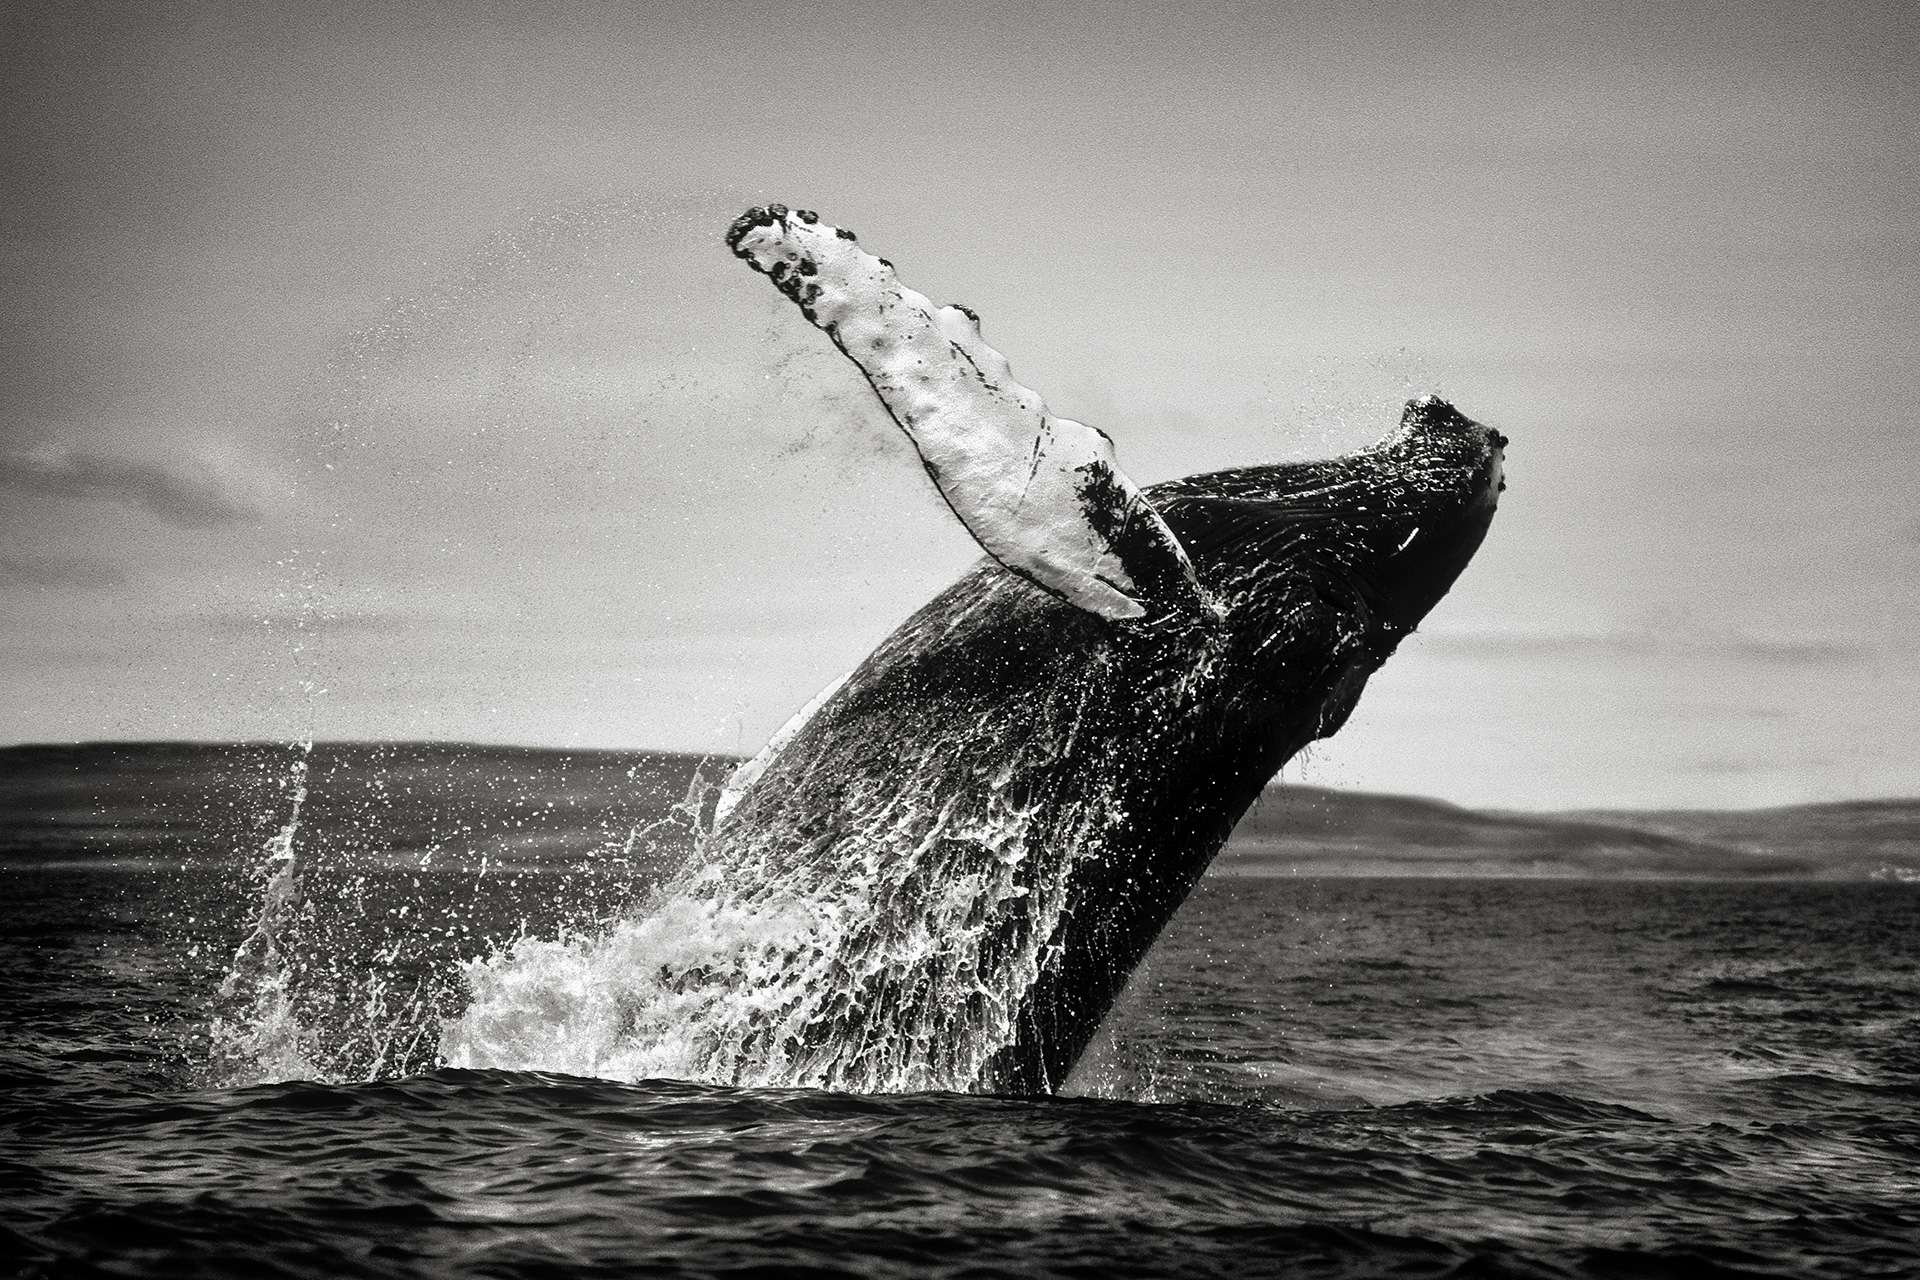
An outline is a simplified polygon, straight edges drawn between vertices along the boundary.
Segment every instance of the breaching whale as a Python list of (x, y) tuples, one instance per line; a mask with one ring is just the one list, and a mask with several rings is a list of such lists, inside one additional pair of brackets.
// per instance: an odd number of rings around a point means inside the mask
[(515, 1054), (461, 1052), (461, 1065), (546, 1065), (549, 1069), (858, 1090), (1057, 1091), (1153, 940), (1282, 763), (1347, 720), (1365, 682), (1448, 589), (1483, 539), (1501, 491), (1504, 438), (1431, 395), (1408, 403), (1398, 428), (1372, 448), (1328, 461), (1244, 467), (1137, 489), (1119, 468), (1105, 433), (1052, 415), (986, 342), (971, 310), (939, 306), (900, 283), (891, 265), (810, 212), (751, 209), (728, 229), (727, 246), (772, 281), (859, 368), (987, 557), (905, 622), (854, 670), (827, 688), (730, 777), (702, 846), (641, 917), (608, 935), (584, 961), (613, 988), (567, 998), (561, 1054), (529, 1049), (528, 1022), (552, 1021), (552, 984), (519, 998), (520, 969), (480, 967), (462, 1044), (519, 1044)]
[(877, 910), (823, 913), (819, 934), (796, 939), (809, 967), (837, 975), (828, 1000), (806, 1000), (804, 1016), (771, 1018), (742, 1050), (806, 1064), (802, 1077), (855, 1086), (900, 1082), (1019, 1091), (1049, 1090), (1063, 1081), (1137, 963), (1260, 791), (1292, 754), (1343, 724), (1367, 679), (1449, 588), (1483, 538), (1502, 488), (1503, 437), (1431, 396), (1408, 403), (1400, 427), (1376, 447), (1332, 461), (1236, 469), (1137, 490), (1119, 469), (1105, 434), (1049, 414), (1038, 396), (1017, 384), (969, 309), (937, 306), (900, 283), (891, 266), (812, 213), (774, 206), (745, 213), (726, 235), (731, 250), (770, 280), (857, 365), (917, 449), (933, 482), (990, 557), (909, 619), (851, 674), (828, 688), (733, 777), (708, 854), (718, 864), (841, 902), (848, 888)]

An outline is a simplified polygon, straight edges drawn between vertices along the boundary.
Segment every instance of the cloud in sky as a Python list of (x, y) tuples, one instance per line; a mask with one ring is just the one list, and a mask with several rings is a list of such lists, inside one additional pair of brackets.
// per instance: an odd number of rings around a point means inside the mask
[(237, 484), (203, 460), (184, 458), (169, 462), (96, 452), (68, 447), (0, 453), (0, 487), (67, 498), (110, 501), (143, 511), (184, 529), (209, 528), (261, 518), (261, 509)]
[[(1909, 482), (1920, 462), (1910, 259), (1916, 172), (1888, 162), (1915, 133), (1913, 6), (1875, 0), (1847, 10), (1634, 0), (1591, 14), (1480, 1), (1376, 13), (1237, 0), (1207, 9), (980, 3), (924, 13), (830, 1), (795, 22), (743, 22), (723, 5), (498, 6), (454, 20), (418, 5), (345, 3), (190, 22), (166, 4), (112, 10), (24, 0), (1, 57), (10, 110), (0, 160), (23, 174), (0, 340), (0, 531), (8, 670), (0, 723), (11, 736), (421, 736), (746, 750), (978, 555), (850, 365), (719, 242), (740, 208), (774, 199), (820, 209), (899, 263), (913, 287), (982, 312), (989, 338), (1057, 411), (1111, 430), (1136, 481), (1371, 444), (1411, 392), (1436, 388), (1511, 436), (1510, 489), (1489, 540), (1425, 633), (1376, 678), (1353, 724), (1320, 752), (1322, 775), (1488, 803), (1752, 803), (1920, 790), (1920, 597), (1907, 588), (1920, 546)], [(897, 85), (940, 84), (901, 111)], [(1699, 760), (1760, 761), (1709, 776)]]

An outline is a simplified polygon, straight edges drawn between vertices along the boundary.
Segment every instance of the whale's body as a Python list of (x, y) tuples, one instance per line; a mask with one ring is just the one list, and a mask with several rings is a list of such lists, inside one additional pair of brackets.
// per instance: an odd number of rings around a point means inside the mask
[[(777, 207), (751, 211), (728, 234), (734, 252), (765, 273), (855, 362), (919, 451), (935, 485), (989, 554), (799, 715), (731, 779), (704, 845), (643, 919), (602, 943), (626, 985), (567, 1018), (600, 1025), (592, 1055), (555, 1062), (560, 1069), (691, 1075), (722, 1082), (878, 1090), (1052, 1091), (1061, 1085), (1134, 968), (1268, 780), (1299, 749), (1343, 724), (1368, 677), (1448, 588), (1486, 532), (1500, 488), (1504, 439), (1430, 396), (1410, 403), (1398, 429), (1373, 449), (1325, 462), (1243, 468), (1137, 490), (1118, 469), (1105, 434), (1051, 415), (983, 340), (971, 311), (936, 307), (833, 227)], [(527, 1021), (503, 970), (476, 1023), (476, 1039), (518, 1037)]]
[(838, 953), (843, 997), (778, 1050), (814, 1061), (820, 1082), (860, 1087), (894, 1079), (905, 1058), (924, 1055), (922, 1084), (1027, 1092), (1058, 1088), (1143, 955), (1262, 789), (1289, 757), (1342, 725), (1367, 679), (1409, 627), (1355, 561), (1403, 540), (1434, 498), (1405, 483), (1420, 451), (1448, 445), (1462, 455), (1459, 478), (1457, 526), (1435, 533), (1440, 551), (1413, 572), (1436, 597), (1485, 531), (1499, 481), (1497, 451), (1483, 431), (1435, 401), (1416, 406), (1396, 440), (1350, 460), (1197, 476), (1145, 491), (1184, 546), (1216, 611), (1154, 627), (1118, 626), (1052, 596), (989, 559), (912, 616), (803, 720), (759, 769), (716, 833), (711, 852), (789, 889), (798, 881), (829, 897), (850, 891), (864, 904), (820, 940)]

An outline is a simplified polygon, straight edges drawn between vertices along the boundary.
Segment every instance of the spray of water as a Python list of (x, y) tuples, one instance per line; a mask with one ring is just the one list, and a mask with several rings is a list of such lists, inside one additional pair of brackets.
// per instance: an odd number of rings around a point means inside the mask
[(599, 930), (547, 939), (526, 938), (464, 967), (470, 1003), (443, 1031), (442, 1052), (448, 1065), (550, 1071), (621, 1079), (674, 1078), (746, 1086), (825, 1087), (866, 1093), (971, 1088), (991, 1054), (1010, 1040), (1019, 1000), (1045, 961), (1041, 951), (1066, 904), (1066, 862), (1036, 874), (1022, 854), (1034, 814), (1006, 808), (988, 825), (906, 795), (880, 801), (850, 840), (859, 855), (831, 879), (812, 872), (802, 851), (769, 844), (706, 849), (638, 911)]
[(440, 1024), (464, 1006), (461, 959), (505, 950), (524, 937), (593, 935), (616, 920), (687, 855), (703, 808), (711, 813), (717, 771), (708, 763), (669, 757), (529, 755), (504, 748), (301, 744), (280, 780), (283, 806), (271, 835), (253, 852), (245, 933), (218, 983), (197, 1077), (228, 1086), (298, 1078), (350, 1082), (407, 1075), (437, 1063)]
[(217, 1079), (266, 1081), (310, 1077), (315, 1072), (303, 1045), (305, 1037), (290, 1000), (291, 964), (289, 958), (292, 936), (303, 902), (301, 869), (297, 849), (313, 742), (301, 741), (286, 781), (290, 806), (286, 822), (261, 846), (254, 871), (261, 886), (252, 931), (237, 949), (218, 992), (211, 1032), (211, 1069)]
[[(923, 736), (905, 753), (849, 735), (768, 790), (763, 780), (644, 905), (601, 930), (525, 940), (465, 966), (470, 1002), (442, 1033), (443, 1054), (450, 1065), (567, 1072), (623, 1079), (669, 1077), (740, 1086), (816, 1087), (857, 1092), (967, 1090), (993, 1084), (999, 1054), (1016, 1043), (1028, 994), (1059, 959), (1055, 949), (1082, 862), (1100, 856), (1127, 821), (1124, 771), (1102, 753), (1120, 748), (1080, 729), (1090, 701), (1112, 686), (1095, 666), (1047, 690), (1054, 714), (1030, 718), (1022, 705), (987, 702), (959, 715), (946, 706), (915, 707)], [(1086, 766), (1063, 776), (1057, 762), (1077, 756)]]
[[(304, 749), (290, 819), (261, 853), (260, 908), (216, 1002), (215, 1061), (224, 1079), (367, 1079), (445, 1062), (623, 1077), (666, 1076), (744, 1084), (806, 1084), (868, 1090), (967, 1087), (1008, 1032), (1065, 907), (1071, 859), (1112, 811), (1095, 796), (1048, 819), (1044, 834), (1021, 784), (973, 789), (994, 799), (966, 812), (876, 774), (829, 857), (779, 832), (752, 846), (710, 830), (711, 796), (690, 794), (670, 816), (611, 828), (564, 874), (497, 818), (438, 817), (415, 833), (394, 820), (402, 799), (376, 788), (350, 805), (321, 768), (309, 807)], [(441, 283), (398, 301), (341, 347), (311, 407), (315, 509), (328, 513), (325, 559), (304, 576), (302, 611), (332, 688), (355, 679), (353, 617), (398, 627), (410, 616), (345, 586), (384, 575), (394, 503), (408, 502), (469, 585), (476, 617), (506, 567), (538, 568), (529, 546), (571, 561), (578, 531), (499, 519), (505, 498), (551, 513), (572, 508), (587, 481), (606, 475), (666, 477), (694, 512), (731, 510), (741, 478), (728, 471), (728, 502), (697, 501), (707, 478), (672, 474), (678, 455), (658, 445), (686, 434), (760, 431), (771, 455), (799, 421), (845, 421), (837, 396), (855, 394), (870, 431), (827, 437), (837, 447), (903, 448), (853, 377), (820, 343), (780, 346), (762, 332), (687, 333), (672, 293), (706, 287), (706, 263), (731, 278), (738, 266), (713, 250), (714, 217), (681, 218), (616, 201), (567, 211), (488, 245)], [(675, 864), (685, 844), (699, 849), (665, 884), (609, 874), (626, 863)], [(697, 233), (664, 264), (651, 258), (684, 224)], [(554, 396), (564, 424), (581, 449), (553, 451)], [(589, 611), (621, 597), (593, 585), (575, 604)], [(634, 280), (608, 276), (608, 264), (630, 258)], [(556, 907), (580, 884), (605, 891)], [(846, 868), (827, 881), (804, 865)], [(768, 361), (764, 380), (736, 375)]]

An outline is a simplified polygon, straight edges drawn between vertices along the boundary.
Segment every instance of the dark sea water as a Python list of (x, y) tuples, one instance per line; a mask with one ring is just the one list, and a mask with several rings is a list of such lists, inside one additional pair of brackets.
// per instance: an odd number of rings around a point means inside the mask
[[(1895, 882), (1675, 882), (1209, 877), (1162, 939), (1065, 1096), (849, 1095), (440, 1066), (440, 1028), (467, 1000), (460, 964), (527, 937), (588, 934), (634, 906), (687, 849), (697, 816), (676, 809), (700, 763), (687, 758), (328, 746), (79, 748), (0, 752), (0, 1271), (36, 1276), (763, 1275), (1920, 1276), (1920, 885)], [(235, 954), (288, 882), (301, 891), (272, 934), (277, 968)]]

